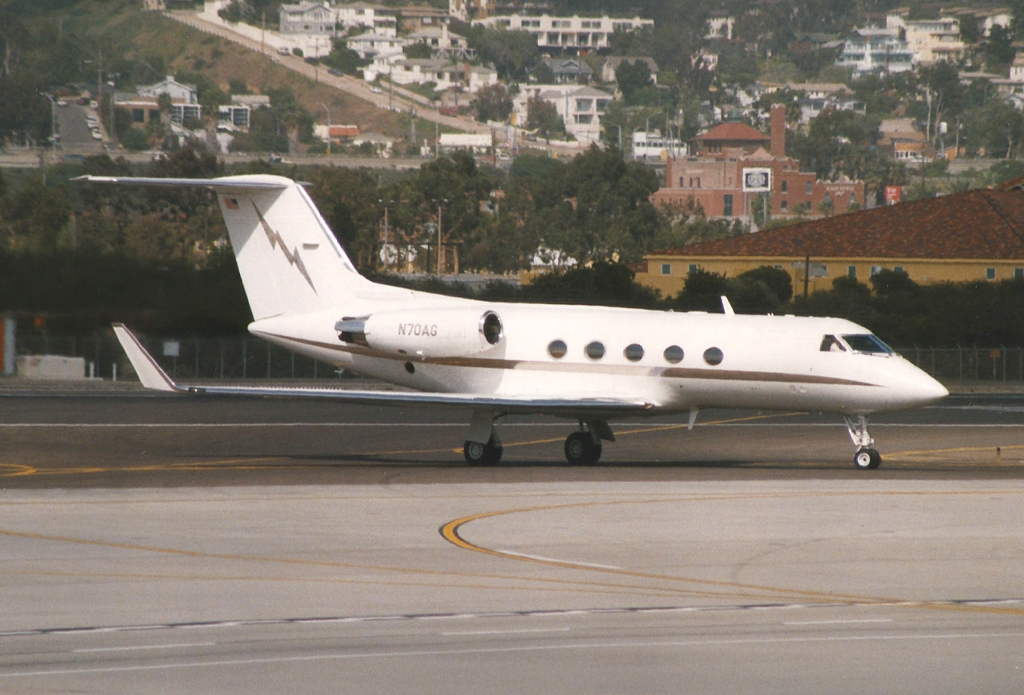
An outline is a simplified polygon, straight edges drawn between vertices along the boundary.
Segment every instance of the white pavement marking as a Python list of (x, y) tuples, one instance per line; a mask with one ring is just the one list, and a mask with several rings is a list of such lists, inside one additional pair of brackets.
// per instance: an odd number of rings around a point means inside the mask
[(100, 648), (75, 649), (72, 653), (121, 652), (151, 650), (174, 649), (197, 647), (212, 646), (216, 646), (216, 642), (208, 642), (204, 643), (186, 643), (180, 644), (158, 645)]
[(814, 643), (922, 641), (946, 641), (1024, 638), (1024, 632), (1007, 633), (955, 633), (924, 635), (887, 635), (817, 636), (799, 637), (684, 640), (533, 645), (525, 646), (463, 649), (445, 649), (335, 654), (185, 662), (179, 663), (116, 667), (58, 669), (0, 673), (0, 678), (12, 678), (132, 672), (213, 667), (243, 666), (375, 658), (411, 658), (463, 655), (537, 652), (563, 650), (648, 649), (716, 646), (763, 645)]
[(498, 550), (497, 552), (507, 555), (546, 562), (558, 563), (568, 565), (603, 569), (622, 570), (622, 567), (608, 565), (589, 563), (548, 557), (514, 552), (509, 550)]

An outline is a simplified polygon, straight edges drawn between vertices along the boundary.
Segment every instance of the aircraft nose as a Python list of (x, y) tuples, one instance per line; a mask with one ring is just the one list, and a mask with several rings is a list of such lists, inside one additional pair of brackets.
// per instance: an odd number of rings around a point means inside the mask
[(919, 407), (934, 403), (949, 395), (949, 391), (938, 381), (916, 367), (912, 367), (913, 372), (904, 379), (898, 388), (898, 398), (910, 407)]

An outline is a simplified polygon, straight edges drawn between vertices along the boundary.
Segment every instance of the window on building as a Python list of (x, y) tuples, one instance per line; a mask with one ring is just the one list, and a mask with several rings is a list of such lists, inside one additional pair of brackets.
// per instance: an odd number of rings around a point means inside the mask
[(806, 184), (806, 195), (810, 196), (811, 194), (812, 196), (812, 182), (808, 181)]
[(901, 273), (905, 273), (904, 267), (898, 265), (893, 268), (894, 272)]
[(145, 120), (145, 109), (132, 109), (132, 118), (133, 122), (138, 123), (143, 123)]
[(723, 216), (733, 216), (733, 194), (725, 194), (723, 197)]
[(787, 193), (788, 191), (788, 181), (784, 180), (782, 180), (780, 186), (781, 193)]
[(992, 280), (996, 279), (996, 268), (985, 268), (985, 276), (987, 280)]
[(691, 274), (696, 272), (698, 267), (697, 264), (689, 264), (688, 269), (688, 273), (692, 273)]
[(780, 209), (784, 211), (788, 210), (788, 201), (784, 200), (783, 199), (780, 203)]
[(849, 278), (856, 279), (857, 275), (857, 269), (855, 265), (849, 265), (847, 271), (847, 275)]
[(1015, 268), (1013, 273), (1013, 277), (1016, 279), (1020, 279), (1024, 278), (1024, 268)]
[(870, 273), (872, 276), (876, 275), (883, 270), (883, 266), (873, 265), (871, 268)]
[(666, 276), (671, 274), (671, 264), (667, 263), (663, 263), (661, 266), (661, 274)]
[(850, 196), (849, 204), (851, 207), (855, 205), (856, 205), (856, 197), (854, 193), (851, 193)]

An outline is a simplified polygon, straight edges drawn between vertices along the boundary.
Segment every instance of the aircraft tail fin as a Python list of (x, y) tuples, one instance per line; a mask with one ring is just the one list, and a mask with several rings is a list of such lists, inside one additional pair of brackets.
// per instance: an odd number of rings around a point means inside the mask
[(338, 309), (354, 296), (358, 289), (372, 284), (358, 273), (301, 184), (283, 177), (268, 175), (245, 175), (208, 179), (174, 179), (88, 176), (82, 178), (93, 182), (173, 186), (191, 185), (211, 188), (216, 193), (254, 319)]

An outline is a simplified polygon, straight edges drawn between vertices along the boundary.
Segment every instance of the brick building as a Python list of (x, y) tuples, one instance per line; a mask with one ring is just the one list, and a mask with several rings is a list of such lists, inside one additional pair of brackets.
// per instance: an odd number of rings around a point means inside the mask
[(800, 172), (800, 161), (785, 156), (785, 106), (774, 105), (771, 114), (771, 135), (766, 135), (743, 123), (724, 123), (695, 138), (696, 154), (667, 160), (665, 186), (652, 196), (652, 203), (665, 207), (698, 203), (709, 217), (751, 219), (753, 205), (765, 203), (759, 196), (767, 193), (771, 217), (802, 215), (813, 219), (864, 207), (866, 186), (862, 181), (841, 180), (833, 182), (818, 180), (814, 172)]

